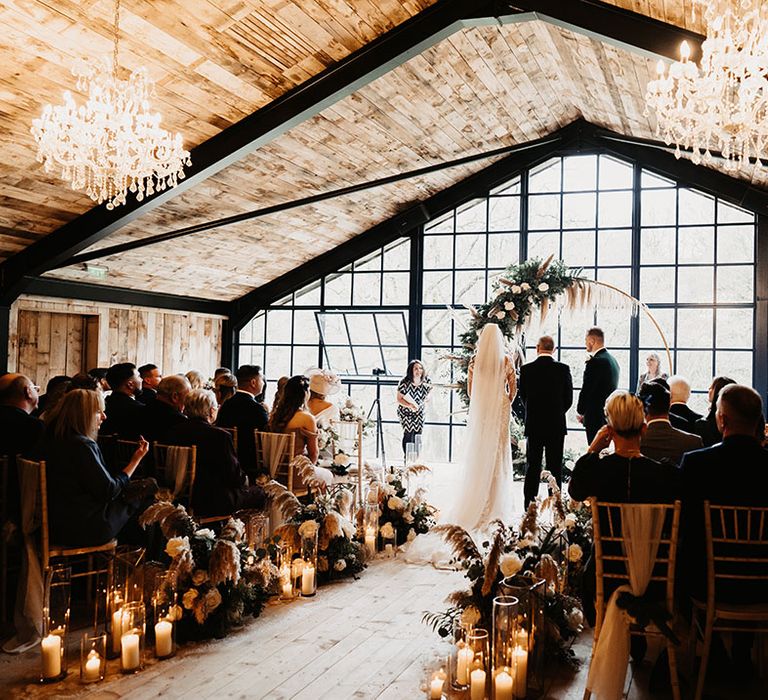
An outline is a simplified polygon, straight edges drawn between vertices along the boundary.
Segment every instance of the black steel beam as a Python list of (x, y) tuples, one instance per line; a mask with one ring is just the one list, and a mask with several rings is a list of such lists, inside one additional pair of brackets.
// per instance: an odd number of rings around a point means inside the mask
[(755, 301), (755, 310), (753, 376), (753, 387), (762, 395), (764, 406), (768, 406), (768, 345), (766, 341), (768, 334), (768, 216), (760, 214), (757, 218)]
[(138, 202), (131, 196), (126, 204), (110, 211), (103, 205), (94, 208), (13, 256), (0, 265), (0, 302), (11, 303), (25, 288), (25, 278), (38, 275), (55, 267), (173, 197), (194, 186), (250, 153), (295, 125), (303, 121), (388, 70), (388, 66), (418, 54), (428, 45), (454, 32), (467, 17), (492, 16), (493, 0), (475, 0), (472, 4), (462, 0), (441, 0), (279, 98), (194, 148), (191, 153), (192, 165), (186, 172), (186, 177), (177, 187)]
[(10, 305), (0, 305), (0, 375), (8, 371), (8, 363), (10, 348)]
[(331, 250), (301, 265), (285, 275), (254, 290), (234, 301), (230, 317), (234, 332), (239, 331), (256, 311), (314, 279), (333, 272), (381, 246), (402, 237), (412, 229), (474, 197), (479, 196), (508, 177), (513, 173), (545, 160), (569, 145), (577, 145), (585, 123), (579, 120), (542, 139), (530, 143), (529, 147), (505, 158), (474, 175), (422, 201), (412, 205), (399, 214), (373, 227)]
[(26, 279), (25, 293), (33, 295), (75, 299), (105, 303), (141, 306), (145, 307), (228, 316), (230, 311), (230, 302), (212, 300), (161, 293), (145, 292), (125, 288), (68, 281), (45, 277)]

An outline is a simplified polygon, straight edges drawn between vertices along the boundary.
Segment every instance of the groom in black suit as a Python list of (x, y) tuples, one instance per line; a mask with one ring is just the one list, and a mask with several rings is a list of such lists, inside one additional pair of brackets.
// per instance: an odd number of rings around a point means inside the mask
[(553, 356), (555, 345), (552, 336), (542, 336), (537, 343), (537, 359), (521, 367), (518, 394), (525, 407), (525, 433), (527, 437), (527, 467), (524, 487), (525, 507), (538, 495), (543, 456), (546, 450), (546, 467), (561, 485), (564, 438), (567, 432), (565, 416), (573, 401), (573, 391), (571, 374), (568, 365), (555, 361)]
[(591, 327), (587, 332), (585, 339), (586, 350), (591, 356), (585, 366), (582, 385), (577, 404), (578, 419), (584, 426), (586, 430), (587, 441), (590, 445), (600, 428), (607, 423), (604, 411), (605, 401), (610, 394), (617, 389), (619, 377), (619, 366), (614, 357), (605, 349), (603, 329), (596, 327)]

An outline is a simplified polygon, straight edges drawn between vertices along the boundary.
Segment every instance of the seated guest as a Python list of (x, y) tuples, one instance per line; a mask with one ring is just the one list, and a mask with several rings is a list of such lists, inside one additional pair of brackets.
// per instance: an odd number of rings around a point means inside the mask
[(72, 377), (68, 387), (67, 388), (67, 392), (76, 389), (84, 389), (86, 390), (102, 392), (101, 383), (95, 378), (89, 374), (81, 372), (76, 374)]
[(702, 439), (704, 446), (708, 447), (721, 442), (722, 438), (716, 419), (717, 401), (720, 393), (725, 386), (736, 383), (735, 380), (722, 376), (714, 378), (709, 388), (708, 395), (710, 406), (707, 416), (698, 420), (694, 424), (693, 432), (699, 435)]
[(194, 370), (190, 370), (185, 375), (190, 384), (193, 389), (201, 389), (205, 388), (205, 379), (201, 372)]
[[(291, 433), (295, 434), (294, 451), (294, 456), (304, 454), (313, 464), (317, 462), (319, 452), (318, 445), (317, 424), (315, 418), (306, 408), (306, 403), (309, 398), (309, 380), (306, 376), (296, 375), (287, 381), (278, 399), (274, 405), (267, 428), (269, 432), (282, 433)], [(328, 485), (332, 482), (332, 473), (327, 469), (315, 467), (316, 475)]]
[(109, 368), (106, 379), (113, 392), (105, 399), (106, 420), (101, 424), (100, 431), (102, 435), (117, 435), (120, 439), (131, 440), (137, 440), (142, 434), (145, 428), (145, 406), (135, 398), (142, 388), (142, 381), (135, 365), (131, 363), (119, 363)]
[(165, 437), (169, 444), (184, 446), (196, 445), (196, 470), (192, 493), (192, 508), (196, 516), (203, 517), (229, 514), (241, 508), (262, 508), (265, 503), (263, 490), (256, 485), (248, 486), (248, 478), (240, 466), (234, 450), (232, 437), (228, 432), (213, 425), (217, 412), (217, 405), (213, 391), (197, 389), (189, 391), (185, 401), (185, 409), (188, 420), (174, 426)]
[[(706, 563), (703, 509), (703, 501), (709, 500), (714, 504), (765, 507), (768, 488), (768, 453), (762, 447), (756, 436), (755, 424), (763, 422), (761, 395), (749, 387), (732, 383), (720, 389), (715, 412), (716, 421), (722, 436), (722, 443), (684, 455), (681, 465), (682, 499), (680, 564), (687, 590), (699, 597), (706, 595)], [(739, 582), (735, 589), (729, 589), (726, 583), (718, 587), (725, 602), (750, 602), (758, 592), (750, 589), (746, 582)], [(768, 602), (768, 590), (762, 582), (760, 602)]]
[(109, 369), (105, 368), (93, 368), (88, 371), (88, 374), (94, 378), (100, 385), (102, 390), (105, 394), (105, 397), (111, 390), (111, 389), (106, 379), (106, 375)]
[(228, 374), (232, 374), (231, 370), (228, 368), (224, 367), (220, 367), (215, 370), (214, 375), (214, 380), (220, 376), (223, 375)]
[(289, 379), (289, 376), (281, 376), (277, 382), (276, 390), (273, 402), (273, 405), (277, 403), (282, 394), (284, 388)]
[(340, 420), (339, 406), (327, 400), (327, 396), (336, 394), (340, 390), (341, 384), (337, 376), (324, 370), (317, 369), (309, 372), (309, 380), (310, 397), (307, 403), (308, 410), (315, 418), (318, 425), (328, 427), (331, 422)]
[(670, 393), (660, 384), (651, 382), (643, 385), (638, 395), (644, 406), (646, 417), (646, 430), (642, 436), (640, 446), (642, 454), (646, 457), (659, 461), (664, 461), (678, 465), (684, 453), (701, 448), (703, 444), (700, 437), (674, 428), (670, 423), (669, 417)]
[(142, 389), (137, 399), (148, 406), (157, 396), (157, 388), (162, 378), (162, 376), (157, 366), (153, 364), (145, 364), (138, 368), (139, 374), (142, 380)]
[(690, 383), (683, 377), (679, 375), (673, 375), (668, 380), (670, 392), (670, 416), (676, 416), (686, 421), (688, 424), (686, 432), (694, 432), (694, 423), (704, 417), (688, 406), (691, 394), (691, 390)]
[(217, 418), (217, 426), (228, 428), (238, 427), (238, 456), (241, 466), (248, 472), (256, 469), (256, 459), (254, 430), (261, 430), (265, 428), (268, 420), (268, 414), (263, 405), (257, 402), (255, 397), (261, 394), (263, 390), (264, 382), (260, 367), (255, 365), (242, 365), (236, 372), (236, 376), (238, 385), (236, 393), (222, 405)]
[(39, 397), (38, 407), (35, 412), (36, 416), (42, 418), (44, 412), (55, 405), (61, 399), (71, 383), (71, 377), (64, 375), (58, 375), (51, 378), (47, 383), (45, 393)]
[[(642, 455), (640, 444), (646, 428), (642, 401), (626, 391), (616, 390), (608, 398), (605, 405), (607, 424), (600, 429), (585, 454), (577, 460), (569, 486), (569, 493), (574, 500), (582, 501), (592, 496), (600, 500), (614, 502), (664, 503), (674, 501), (678, 494), (679, 484), (677, 467), (667, 464), (663, 464)], [(614, 446), (614, 453), (601, 457), (600, 452), (608, 447), (612, 442)]]
[(223, 373), (214, 378), (214, 391), (218, 402), (219, 408), (223, 405), (223, 403), (234, 396), (237, 390), (237, 379), (230, 373)]
[(144, 494), (135, 500), (128, 498), (126, 491), (131, 476), (148, 450), (148, 443), (142, 439), (127, 466), (116, 476), (110, 475), (96, 441), (99, 426), (105, 418), (103, 398), (97, 392), (77, 389), (68, 393), (48, 418), (42, 452), (47, 464), (48, 506), (50, 532), (54, 543), (75, 546), (93, 546), (103, 544), (116, 537), (143, 504)]
[(184, 376), (172, 375), (162, 379), (157, 386), (157, 396), (145, 410), (145, 418), (146, 422), (144, 435), (151, 441), (165, 441), (167, 433), (178, 424), (187, 421), (184, 412), (185, 400), (192, 387)]

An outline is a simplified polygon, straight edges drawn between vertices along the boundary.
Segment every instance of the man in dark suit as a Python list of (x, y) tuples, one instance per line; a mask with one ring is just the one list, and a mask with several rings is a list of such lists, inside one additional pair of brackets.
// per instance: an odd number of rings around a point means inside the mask
[(116, 435), (123, 440), (138, 440), (145, 428), (145, 406), (134, 397), (141, 391), (142, 381), (135, 365), (131, 363), (119, 363), (109, 368), (106, 378), (113, 392), (105, 399), (105, 412), (107, 417), (101, 426), (100, 431), (101, 435)]
[(619, 366), (615, 359), (605, 348), (603, 330), (598, 327), (592, 327), (587, 332), (585, 339), (586, 350), (591, 356), (585, 366), (582, 385), (577, 404), (577, 419), (584, 425), (588, 442), (590, 445), (601, 426), (606, 424), (604, 409), (606, 398), (618, 388), (619, 372)]
[(564, 439), (567, 432), (565, 416), (573, 401), (573, 391), (571, 374), (568, 365), (554, 360), (555, 343), (551, 336), (542, 336), (536, 345), (537, 359), (521, 367), (518, 394), (525, 407), (525, 434), (527, 438), (527, 466), (524, 489), (525, 507), (537, 497), (543, 458), (546, 453), (546, 466), (560, 485), (562, 478), (562, 466)]
[(154, 401), (157, 396), (157, 389), (162, 379), (162, 375), (159, 369), (156, 365), (149, 363), (138, 368), (139, 374), (142, 380), (142, 389), (137, 399), (148, 406)]
[(217, 426), (227, 428), (238, 427), (238, 458), (241, 466), (248, 472), (253, 472), (256, 468), (256, 456), (254, 430), (262, 430), (266, 427), (268, 420), (268, 414), (264, 405), (256, 401), (255, 397), (260, 395), (264, 388), (264, 380), (259, 366), (253, 365), (242, 365), (235, 373), (238, 385), (235, 395), (224, 403), (218, 413)]
[(669, 413), (670, 403), (670, 394), (662, 384), (654, 382), (647, 382), (642, 385), (638, 396), (644, 404), (647, 428), (641, 439), (641, 451), (643, 455), (657, 461), (664, 461), (679, 465), (684, 453), (703, 448), (703, 443), (700, 437), (680, 430), (671, 425)]
[(704, 417), (693, 410), (687, 405), (691, 395), (691, 388), (689, 382), (683, 377), (678, 375), (674, 375), (668, 378), (668, 383), (670, 391), (670, 416), (676, 416), (687, 423), (685, 429), (689, 432), (693, 432), (693, 428), (696, 422)]
[(146, 407), (145, 414), (146, 425), (144, 435), (147, 440), (165, 442), (165, 436), (174, 426), (187, 420), (183, 412), (186, 398), (191, 389), (189, 381), (183, 375), (172, 375), (162, 379), (157, 386), (157, 397)]

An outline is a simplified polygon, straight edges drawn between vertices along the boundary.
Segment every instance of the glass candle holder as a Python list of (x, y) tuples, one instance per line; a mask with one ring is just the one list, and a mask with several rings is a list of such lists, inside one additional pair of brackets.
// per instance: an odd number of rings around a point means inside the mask
[(268, 515), (261, 511), (253, 509), (246, 509), (235, 512), (234, 517), (242, 521), (245, 525), (245, 539), (250, 550), (255, 551), (264, 547), (269, 537), (270, 529), (270, 520)]
[(469, 675), (474, 657), (474, 652), (467, 646), (467, 636), (472, 630), (472, 626), (464, 624), (459, 620), (456, 620), (454, 624), (453, 637), (453, 645), (450, 660), (450, 666), (451, 684), (454, 690), (466, 690), (469, 686)]
[(440, 669), (432, 674), (428, 684), (427, 697), (431, 700), (442, 700), (446, 697), (444, 691), (447, 679), (447, 672), (441, 667)]
[(53, 682), (63, 679), (67, 674), (67, 640), (70, 611), (70, 591), (71, 571), (70, 567), (54, 567), (47, 572), (45, 582), (43, 608), (43, 634), (41, 642), (41, 682)]
[(318, 533), (316, 527), (313, 532), (301, 534), (301, 556), (302, 562), (301, 566), (300, 595), (303, 597), (311, 597), (315, 596), (317, 589), (317, 569), (318, 547)]
[(390, 537), (382, 537), (382, 545), (384, 554), (386, 558), (395, 558), (397, 553), (396, 536)]
[(500, 596), (493, 599), (493, 620), (491, 652), (492, 656), (492, 680), (491, 687), (493, 700), (514, 700), (515, 660), (514, 652), (517, 640), (517, 623), (519, 603), (518, 599), (512, 596)]
[(365, 505), (363, 521), (363, 527), (364, 547), (369, 557), (375, 556), (377, 551), (377, 544), (379, 532), (379, 513), (378, 502), (372, 503), (368, 501)]
[(124, 602), (144, 601), (144, 573), (145, 549), (132, 545), (119, 545), (115, 552), (113, 572), (114, 586), (115, 590), (121, 591)]
[(135, 673), (143, 668), (143, 654), (145, 642), (146, 623), (145, 618), (145, 607), (143, 602), (134, 601), (124, 605), (122, 609), (122, 624), (121, 647), (121, 671), (126, 674)]
[(171, 658), (176, 653), (176, 622), (180, 616), (177, 604), (176, 591), (167, 579), (161, 578), (158, 582), (153, 598), (153, 624), (155, 656), (159, 659)]
[(486, 696), (490, 670), (489, 665), (489, 634), (487, 630), (475, 627), (467, 635), (466, 640), (467, 648), (472, 651), (473, 657), (469, 672), (470, 700), (485, 700)]
[(100, 681), (104, 679), (106, 667), (106, 658), (107, 638), (106, 634), (92, 636), (86, 633), (81, 637), (80, 654), (80, 679), (82, 683), (91, 683)]
[(107, 600), (107, 613), (108, 641), (106, 653), (109, 659), (114, 659), (119, 657), (120, 653), (120, 641), (122, 633), (122, 607), (125, 603), (122, 590), (113, 587), (108, 591)]

